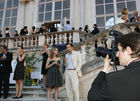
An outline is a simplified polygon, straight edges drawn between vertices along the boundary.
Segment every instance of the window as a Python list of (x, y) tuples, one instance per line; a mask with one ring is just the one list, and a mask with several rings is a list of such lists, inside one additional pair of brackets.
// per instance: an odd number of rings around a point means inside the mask
[(106, 14), (114, 13), (114, 8), (113, 4), (109, 4), (105, 5)]
[[(109, 18), (112, 22), (114, 20), (115, 22), (115, 16), (119, 17), (121, 16), (121, 12), (123, 8), (128, 8), (129, 12), (128, 19), (130, 19), (133, 15), (133, 13), (136, 9), (136, 1), (134, 0), (95, 0), (96, 6), (96, 22), (98, 26), (100, 29), (104, 29), (106, 24), (109, 20)], [(116, 2), (116, 4), (115, 4), (116, 6), (114, 6), (114, 2)], [(117, 14), (115, 13), (113, 12), (117, 12)], [(114, 8), (115, 7), (117, 8)]]
[(2, 29), (2, 25), (4, 12), (4, 8), (5, 0), (0, 0), (0, 29)]
[(122, 3), (117, 3), (117, 12), (120, 13), (121, 12), (124, 7), (125, 9), (125, 3), (124, 2)]
[(104, 17), (97, 17), (96, 20), (99, 28), (100, 27), (105, 26), (105, 21)]
[[(47, 21), (58, 20), (64, 19), (65, 16), (68, 20), (70, 17), (70, 0), (40, 0), (39, 5), (38, 21), (43, 23), (43, 22)], [(53, 17), (55, 18), (52, 18)]]
[(104, 14), (104, 5), (98, 5), (100, 6), (96, 6), (96, 13), (97, 15), (102, 14)]
[(105, 24), (107, 21), (108, 18), (109, 20), (108, 16), (113, 16), (114, 12), (114, 9), (113, 0), (96, 0), (96, 22), (99, 28), (103, 30), (104, 28), (105, 30)]
[(13, 32), (12, 28), (13, 29), (16, 29), (17, 16), (18, 8), (18, 4), (19, 0), (6, 0), (8, 1), (4, 0), (0, 0), (0, 28), (3, 30), (3, 34), (6, 27), (9, 27), (11, 31), (12, 34)]

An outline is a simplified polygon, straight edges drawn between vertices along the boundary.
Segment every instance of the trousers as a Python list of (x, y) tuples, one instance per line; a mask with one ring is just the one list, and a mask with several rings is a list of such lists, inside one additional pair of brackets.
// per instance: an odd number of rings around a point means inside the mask
[(69, 101), (79, 101), (79, 81), (77, 73), (75, 70), (66, 70), (65, 82), (67, 95), (69, 99)]

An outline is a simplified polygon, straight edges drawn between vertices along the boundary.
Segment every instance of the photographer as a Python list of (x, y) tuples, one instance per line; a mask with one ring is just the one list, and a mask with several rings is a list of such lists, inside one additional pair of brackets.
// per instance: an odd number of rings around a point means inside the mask
[(125, 66), (125, 68), (124, 70), (120, 70), (116, 72), (109, 73), (112, 67), (110, 64), (111, 58), (110, 60), (108, 55), (107, 55), (104, 61), (104, 67), (103, 69), (98, 75), (94, 81), (91, 88), (88, 93), (88, 101), (139, 101), (140, 99), (140, 87), (139, 89), (140, 81), (140, 34), (138, 33), (131, 32), (131, 33), (122, 36), (118, 39), (117, 44), (118, 48), (117, 57), (119, 58), (120, 64), (120, 65)]

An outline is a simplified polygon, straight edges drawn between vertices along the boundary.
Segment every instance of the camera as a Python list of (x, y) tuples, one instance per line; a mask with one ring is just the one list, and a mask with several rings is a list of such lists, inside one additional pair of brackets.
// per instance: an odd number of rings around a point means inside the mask
[(97, 47), (96, 51), (96, 55), (97, 57), (101, 57), (105, 58), (107, 54), (108, 56), (109, 54), (109, 58), (111, 59), (111, 65), (119, 65), (119, 59), (120, 58), (116, 57), (117, 48), (110, 49), (102, 47)]
[[(116, 66), (117, 65), (121, 65), (119, 63), (119, 59), (120, 58), (116, 57), (116, 54), (118, 50), (116, 44), (117, 39), (122, 35), (122, 33), (118, 31), (114, 30), (111, 30), (109, 33), (109, 34), (111, 37), (111, 49), (108, 49), (107, 46), (105, 47), (98, 47), (97, 45), (96, 51), (96, 55), (97, 57), (101, 57), (105, 58), (108, 53), (110, 60), (111, 58), (111, 63), (109, 64)], [(105, 43), (106, 46), (108, 44)]]

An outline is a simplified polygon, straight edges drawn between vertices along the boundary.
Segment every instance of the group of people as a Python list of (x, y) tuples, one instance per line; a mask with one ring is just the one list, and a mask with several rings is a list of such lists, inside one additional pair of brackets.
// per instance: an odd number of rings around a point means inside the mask
[[(110, 64), (111, 58), (110, 60), (108, 54), (104, 62), (104, 66), (102, 70), (98, 75), (93, 82), (91, 87), (88, 93), (88, 100), (91, 101), (139, 101), (140, 99), (140, 89), (138, 88), (140, 84), (139, 80), (140, 76), (140, 33), (131, 32), (118, 38), (117, 44), (118, 50), (117, 54), (116, 54), (119, 59), (120, 63), (120, 65), (125, 66), (125, 69), (114, 72), (108, 73), (111, 71), (112, 67)], [(53, 88), (55, 91), (54, 96), (55, 94), (55, 101), (58, 101), (58, 88), (62, 86), (62, 78), (60, 70), (60, 66), (62, 61), (58, 55), (58, 48), (54, 47), (51, 51), (48, 49), (49, 45), (45, 43), (44, 43), (43, 47), (40, 53), (43, 57), (42, 70), (42, 74), (44, 75), (43, 80), (43, 86), (47, 87), (47, 91), (48, 101), (52, 100), (51, 99), (51, 92)], [(80, 52), (76, 51), (73, 50), (73, 44), (69, 43), (68, 43), (66, 47), (68, 52), (65, 56), (65, 58), (64, 62), (66, 67), (65, 70), (65, 82), (67, 95), (69, 99), (69, 101), (79, 101), (79, 77), (82, 77), (81, 69), (82, 63), (81, 56)], [(11, 65), (12, 57), (12, 53), (8, 52), (8, 50), (6, 46), (2, 46), (0, 56), (0, 97), (2, 96), (1, 92), (3, 86), (4, 93), (3, 91), (4, 98), (5, 100), (8, 96), (9, 86), (9, 78), (10, 74), (12, 71)], [(19, 99), (17, 98), (22, 98), (23, 83), (25, 70), (24, 63), (24, 62), (26, 55), (23, 51), (23, 47), (19, 45), (18, 49), (18, 53), (17, 62), (16, 68), (14, 72), (14, 78), (12, 79), (16, 80), (16, 94), (14, 98)]]
[[(59, 69), (62, 61), (61, 60), (59, 56), (58, 58), (58, 48), (52, 48), (51, 52), (48, 48), (48, 44), (44, 43), (42, 50), (40, 52), (41, 55), (43, 56), (42, 69), (41, 73), (43, 74), (43, 88), (47, 87), (47, 91), (48, 101), (50, 101), (51, 97), (51, 92), (54, 87), (55, 90), (55, 94), (54, 92), (55, 97), (55, 101), (58, 101), (58, 88), (62, 86), (62, 77)], [(73, 44), (69, 43), (67, 45), (68, 54), (66, 54), (64, 62), (65, 62), (66, 69), (65, 72), (66, 75), (65, 80), (67, 94), (70, 101), (79, 101), (79, 82), (78, 78), (82, 76), (81, 69), (82, 64), (80, 52), (76, 51), (73, 50)]]
[[(2, 46), (1, 48), (0, 59), (0, 99), (2, 95), (1, 93), (2, 89), (3, 86), (3, 95), (5, 100), (8, 96), (9, 88), (9, 80), (10, 74), (12, 71), (11, 63), (13, 58), (11, 57), (13, 57), (12, 53), (8, 52), (8, 48), (6, 46)], [(23, 83), (25, 70), (24, 64), (25, 56), (26, 56), (24, 52), (23, 51), (23, 47), (21, 46), (18, 47), (18, 52), (17, 63), (15, 71), (14, 70), (14, 75), (13, 80), (17, 81), (16, 82), (16, 96), (12, 98), (22, 98)]]
[[(62, 86), (62, 76), (60, 70), (60, 65), (62, 61), (58, 55), (58, 48), (54, 47), (50, 50), (48, 49), (49, 45), (46, 43), (44, 43), (43, 47), (40, 51), (40, 55), (44, 56), (43, 57), (42, 67), (41, 74), (43, 74), (43, 87), (47, 87), (47, 91), (48, 101), (52, 100), (51, 99), (51, 92), (53, 88), (55, 91), (54, 96), (55, 94), (55, 101), (58, 101), (58, 88)], [(65, 69), (66, 75), (66, 79), (65, 77), (66, 83), (66, 89), (68, 96), (68, 97), (70, 100), (71, 101), (79, 101), (79, 82), (78, 78), (82, 76), (81, 70), (82, 62), (80, 52), (76, 51), (73, 50), (73, 44), (69, 43), (67, 45), (68, 54), (66, 54), (64, 63), (65, 61), (66, 71)], [(2, 95), (1, 93), (2, 89), (3, 86), (3, 89), (4, 93), (3, 94), (5, 100), (8, 96), (9, 88), (9, 80), (10, 74), (12, 71), (11, 63), (12, 59), (12, 53), (8, 52), (8, 50), (6, 46), (2, 46), (1, 51), (2, 52), (0, 55), (0, 99)], [(23, 46), (19, 46), (17, 51), (18, 55), (16, 61), (17, 61), (16, 68), (15, 68), (13, 80), (17, 81), (16, 82), (16, 95), (12, 98), (14, 99), (18, 99), (23, 97), (22, 90), (23, 92), (23, 82), (25, 74), (25, 69), (24, 63), (26, 56), (26, 55), (23, 50)]]

